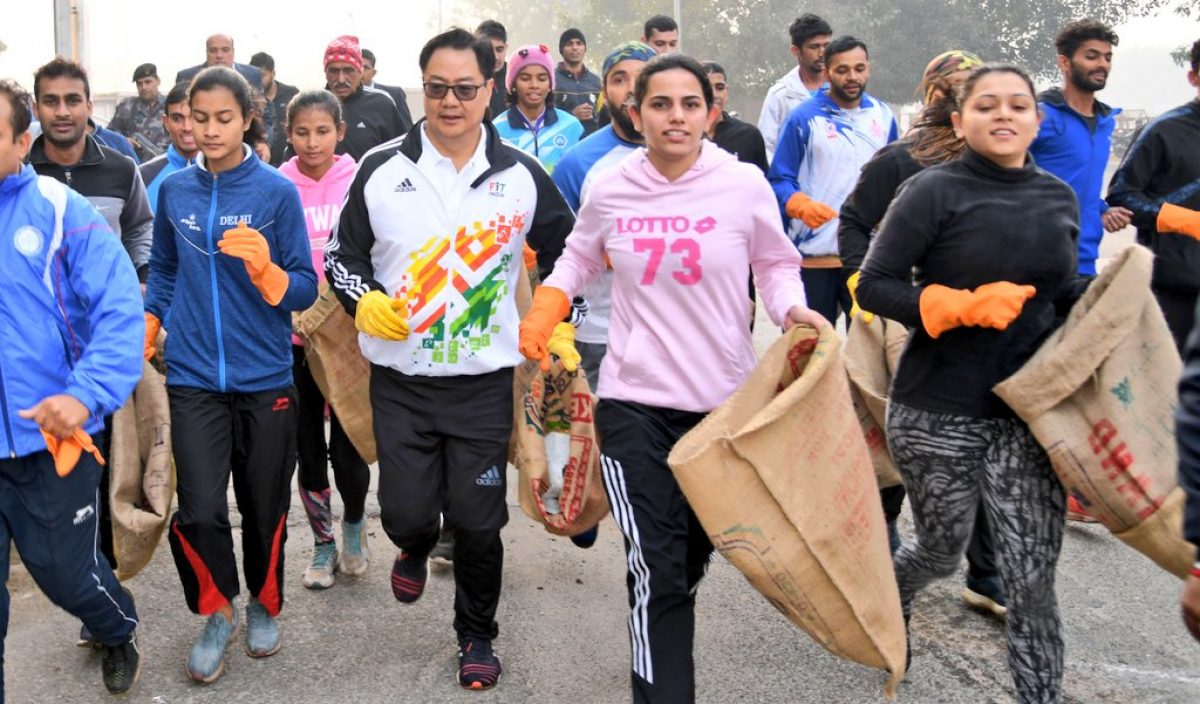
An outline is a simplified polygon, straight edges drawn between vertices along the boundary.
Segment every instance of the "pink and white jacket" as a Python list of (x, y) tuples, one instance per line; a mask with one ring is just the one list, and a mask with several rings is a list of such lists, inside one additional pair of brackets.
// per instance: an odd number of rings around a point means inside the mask
[[(297, 186), (305, 216), (313, 265), (318, 273), (324, 271), (323, 250), (333, 227), (338, 221), (343, 202), (356, 171), (356, 163), (350, 155), (340, 154), (334, 156), (333, 165), (318, 182), (300, 172), (297, 156), (279, 166), (279, 172)], [(303, 342), (293, 334), (293, 343), (300, 346)]]
[(567, 240), (566, 249), (544, 284), (563, 290), (570, 299), (605, 268), (605, 254), (611, 259), (614, 277), (608, 349), (601, 367), (597, 392), (600, 397), (692, 412), (707, 412), (724, 402), (751, 372), (757, 361), (751, 338), (748, 275), (752, 271), (765, 308), (773, 322), (782, 326), (792, 305), (807, 305), (800, 274), (801, 256), (784, 233), (771, 187), (758, 170), (720, 149), (706, 144), (693, 168), (671, 183), (652, 166), (643, 147), (597, 178)]

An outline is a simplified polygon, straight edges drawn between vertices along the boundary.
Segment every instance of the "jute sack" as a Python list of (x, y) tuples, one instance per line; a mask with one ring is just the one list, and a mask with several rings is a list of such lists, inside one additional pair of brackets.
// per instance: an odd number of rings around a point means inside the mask
[(880, 501), (868, 451), (852, 407), (837, 333), (829, 326), (820, 334), (809, 328), (793, 328), (770, 348), (746, 382), (727, 400), (674, 446), (668, 461), (688, 501), (717, 549), (779, 610), (832, 654), (890, 672), (885, 691), (891, 696), (903, 675), (906, 652), (905, 630)]
[(1149, 286), (1153, 255), (1144, 247), (1132, 246), (1103, 271), (1071, 311), (1064, 325), (1054, 333), (1022, 369), (995, 387), (995, 392), (1025, 421), (1046, 450), (1061, 481), (1072, 494), (1119, 539), (1138, 550), (1168, 571), (1185, 578), (1196, 550), (1182, 538), (1182, 490), (1176, 484), (1177, 458), (1173, 414), (1182, 365), (1171, 335)]
[(850, 324), (845, 346), (845, 365), (850, 381), (851, 397), (871, 458), (880, 489), (900, 485), (902, 480), (888, 448), (885, 435), (887, 403), (891, 380), (898, 365), (899, 356), (907, 337), (907, 330), (899, 323), (877, 316), (869, 323), (864, 322), (863, 316), (855, 316)]
[[(528, 360), (514, 367), (514, 376), (513, 411), (514, 423), (509, 445), (508, 458), (509, 463), (516, 465), (519, 439), (519, 430), (523, 422), (524, 406), (524, 395), (529, 389), (533, 380), (539, 373), (538, 362)], [(518, 317), (523, 319), (532, 305), (532, 291), (539, 282), (538, 271), (528, 271), (526, 276), (519, 276), (515, 294)]]
[(370, 364), (361, 354), (354, 319), (346, 313), (327, 283), (322, 282), (318, 299), (310, 308), (294, 316), (294, 331), (305, 341), (306, 359), (315, 381), (337, 416), (348, 437), (366, 463), (376, 463), (377, 455), (372, 423), (373, 417), (369, 396)]
[[(521, 507), (531, 518), (543, 524), (549, 533), (566, 536), (575, 535), (596, 526), (610, 511), (599, 473), (599, 454), (594, 427), (594, 399), (583, 371), (567, 372), (556, 359), (548, 374), (536, 374), (522, 396), (520, 418), (514, 418), (517, 434), (516, 466), (519, 472), (518, 496)], [(552, 484), (545, 436), (557, 432), (569, 435), (569, 454), (562, 476), (561, 492), (557, 498), (559, 511), (548, 510), (544, 497)]]
[(164, 377), (149, 363), (145, 363), (142, 377), (129, 400), (114, 414), (109, 462), (110, 479), (109, 488), (114, 552), (118, 563), (117, 578), (124, 581), (138, 574), (151, 560), (167, 522), (175, 490), (175, 469), (172, 455), (169, 405)]

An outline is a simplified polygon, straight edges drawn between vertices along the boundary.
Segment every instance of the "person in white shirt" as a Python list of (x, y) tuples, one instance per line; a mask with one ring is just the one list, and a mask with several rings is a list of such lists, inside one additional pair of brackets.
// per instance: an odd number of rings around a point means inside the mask
[(766, 145), (768, 161), (773, 157), (780, 129), (793, 110), (826, 85), (826, 78), (824, 53), (832, 38), (833, 30), (825, 20), (814, 14), (806, 13), (794, 21), (789, 29), (791, 40), (791, 52), (799, 66), (781, 77), (768, 91), (764, 100), (757, 125)]

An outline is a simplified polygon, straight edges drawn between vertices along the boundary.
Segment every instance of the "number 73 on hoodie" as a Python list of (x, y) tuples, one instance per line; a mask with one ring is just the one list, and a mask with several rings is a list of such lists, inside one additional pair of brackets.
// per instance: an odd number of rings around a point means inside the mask
[[(693, 238), (677, 238), (670, 243), (669, 252), (680, 256), (679, 268), (671, 272), (672, 277), (682, 285), (695, 285), (702, 279), (702, 269), (700, 263), (700, 244)], [(644, 286), (654, 285), (662, 262), (668, 249), (665, 238), (633, 238), (633, 249), (636, 254), (648, 253), (645, 269), (640, 283)]]

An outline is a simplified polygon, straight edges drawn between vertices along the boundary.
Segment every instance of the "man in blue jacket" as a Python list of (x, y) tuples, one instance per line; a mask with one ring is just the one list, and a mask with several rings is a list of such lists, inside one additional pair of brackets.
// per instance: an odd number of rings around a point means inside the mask
[[(84, 198), (53, 178), (38, 176), (32, 167), (21, 165), (31, 146), (26, 93), (14, 82), (0, 80), (0, 258), (6, 275), (0, 278), (0, 344), (6, 351), (0, 365), (0, 546), (3, 574), (7, 579), (10, 544), (15, 543), (31, 576), (51, 601), (81, 620), (104, 648), (103, 673), (106, 688), (115, 694), (128, 691), (137, 677), (140, 660), (136, 639), (137, 615), (131, 596), (121, 588), (108, 562), (100, 557), (98, 543), (100, 457), (95, 448), (105, 418), (125, 402), (141, 376), (142, 363), (135, 333), (143, 328), (140, 291), (134, 267), (103, 218)], [(0, 638), (7, 630), (9, 600), (6, 588), (0, 590)], [(5, 695), (0, 675), (0, 702)]]
[(1039, 102), (1044, 115), (1037, 138), (1029, 149), (1038, 165), (1069, 184), (1075, 192), (1080, 207), (1079, 274), (1095, 276), (1100, 242), (1104, 231), (1115, 232), (1130, 224), (1132, 213), (1124, 207), (1110, 207), (1101, 196), (1105, 171), (1109, 158), (1116, 115), (1121, 112), (1097, 100), (1094, 94), (1104, 88), (1112, 65), (1113, 49), (1120, 39), (1110, 26), (1096, 20), (1086, 19), (1069, 23), (1056, 35), (1057, 63), (1064, 79), (1062, 88), (1052, 88), (1042, 93)]

